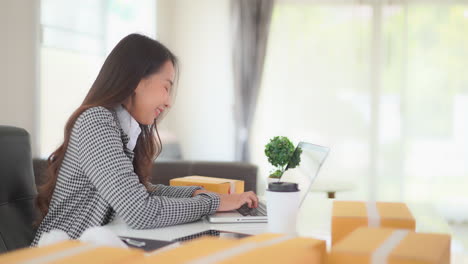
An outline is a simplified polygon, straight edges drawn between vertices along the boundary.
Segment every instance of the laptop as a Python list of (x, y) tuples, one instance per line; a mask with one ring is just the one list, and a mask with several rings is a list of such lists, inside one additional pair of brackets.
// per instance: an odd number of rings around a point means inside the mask
[[(300, 142), (296, 148), (295, 152), (302, 150), (300, 164), (294, 168), (290, 168), (292, 162), (291, 159), (287, 165), (288, 170), (286, 170), (280, 180), (284, 182), (293, 182), (298, 184), (300, 191), (301, 206), (306, 196), (310, 191), (312, 185), (329, 153), (329, 148), (305, 142)], [(246, 203), (240, 208), (236, 210), (227, 212), (218, 212), (207, 217), (210, 223), (238, 223), (242, 222), (249, 223), (264, 223), (268, 221), (267, 214), (266, 203), (260, 200), (258, 208), (249, 208)]]

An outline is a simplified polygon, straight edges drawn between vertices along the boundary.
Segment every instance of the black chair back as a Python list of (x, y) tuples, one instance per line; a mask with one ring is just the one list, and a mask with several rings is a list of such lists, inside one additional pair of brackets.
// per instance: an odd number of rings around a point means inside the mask
[(35, 212), (34, 200), (37, 194), (35, 180), (33, 173), (32, 158), (29, 135), (27, 131), (20, 128), (5, 126), (0, 126), (0, 253), (6, 252), (15, 249), (29, 246), (32, 241), (35, 231), (32, 225), (36, 215)]

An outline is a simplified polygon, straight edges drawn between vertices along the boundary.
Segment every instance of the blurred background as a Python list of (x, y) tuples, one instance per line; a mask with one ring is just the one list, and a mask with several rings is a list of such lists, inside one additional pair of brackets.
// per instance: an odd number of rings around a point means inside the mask
[[(240, 161), (254, 163), (259, 167), (258, 192), (262, 194), (271, 167), (264, 155), (264, 147), (273, 136), (288, 136), (293, 142), (306, 141), (331, 147), (331, 151), (318, 180), (319, 184), (335, 186), (340, 191), (336, 195), (344, 199), (373, 199), (387, 201), (405, 201), (431, 204), (468, 238), (468, 211), (468, 0), (279, 0), (273, 1), (178, 0), (0, 0), (0, 124), (13, 125), (25, 128), (31, 133), (34, 156), (46, 158), (63, 139), (63, 128), (67, 119), (83, 100), (107, 55), (120, 39), (129, 33), (138, 32), (159, 40), (171, 49), (180, 59), (180, 77), (175, 105), (161, 125), (161, 135), (165, 149), (160, 159), (177, 160)], [(249, 24), (249, 10), (260, 18)]]

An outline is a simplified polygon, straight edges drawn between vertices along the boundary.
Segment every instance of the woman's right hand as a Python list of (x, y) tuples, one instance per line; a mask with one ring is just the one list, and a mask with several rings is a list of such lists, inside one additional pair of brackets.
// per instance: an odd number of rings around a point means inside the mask
[(230, 211), (238, 209), (243, 205), (247, 203), (250, 208), (257, 208), (258, 206), (258, 198), (254, 192), (250, 191), (239, 194), (218, 194), (220, 198), (220, 205), (217, 211), (219, 212), (226, 211)]

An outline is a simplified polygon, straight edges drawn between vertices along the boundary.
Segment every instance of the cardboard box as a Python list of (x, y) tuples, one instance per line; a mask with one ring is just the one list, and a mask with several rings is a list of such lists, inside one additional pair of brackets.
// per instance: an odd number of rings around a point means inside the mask
[(415, 230), (415, 220), (408, 208), (404, 203), (376, 202), (343, 201), (342, 201), (334, 201), (333, 205), (332, 220), (332, 245), (338, 242), (359, 227), (382, 227)]
[(244, 193), (244, 181), (240, 180), (227, 179), (194, 175), (195, 176), (188, 176), (179, 178), (175, 178), (170, 180), (170, 186), (199, 186), (209, 191), (218, 193), (223, 194), (240, 193)]
[(142, 250), (132, 249), (116, 248), (94, 245), (74, 240), (70, 240), (41, 247), (33, 247), (20, 249), (3, 254), (0, 255), (0, 263), (4, 264), (17, 263), (52, 263), (56, 264), (61, 263), (73, 264), (92, 263), (117, 263), (128, 263), (144, 256)]
[(291, 237), (280, 234), (275, 234), (267, 233), (236, 240), (223, 238), (205, 237), (185, 243), (181, 246), (177, 248), (164, 251), (160, 253), (156, 252), (134, 262), (132, 264), (161, 263), (262, 263), (298, 263), (325, 264), (326, 258), (326, 246), (325, 241), (310, 238), (296, 237)]
[(450, 264), (450, 247), (451, 239), (449, 235), (443, 234), (438, 234), (418, 233), (405, 229), (375, 228), (363, 227), (355, 230), (351, 234), (334, 245), (328, 257), (328, 264), (340, 264), (349, 263), (372, 264), (382, 263), (393, 264)]

